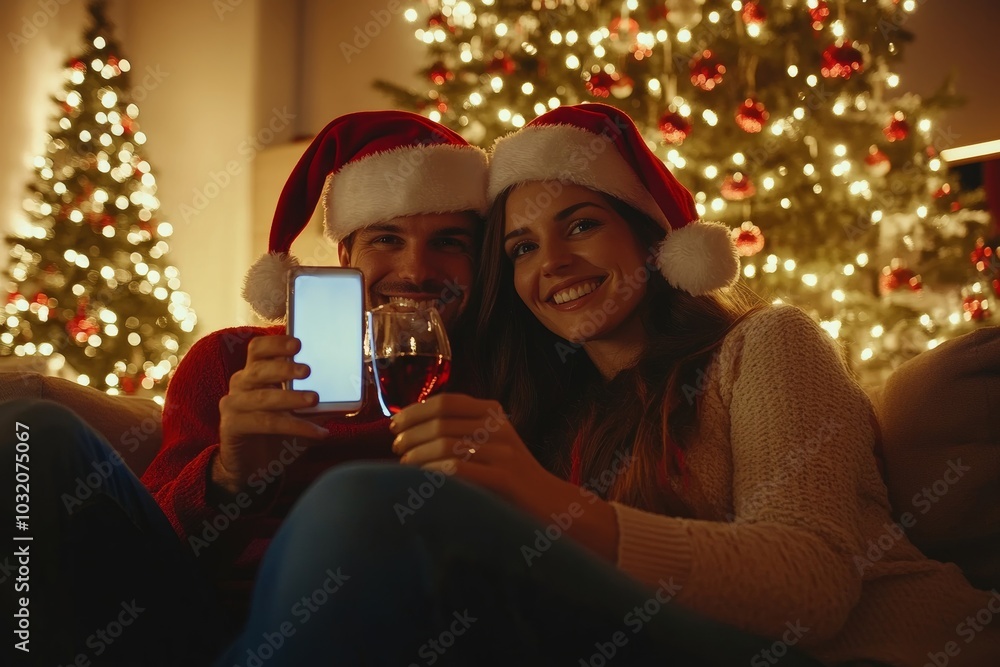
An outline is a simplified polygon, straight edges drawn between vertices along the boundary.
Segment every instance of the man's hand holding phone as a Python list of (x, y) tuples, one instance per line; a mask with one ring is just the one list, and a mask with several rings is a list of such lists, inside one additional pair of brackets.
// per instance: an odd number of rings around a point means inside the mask
[(228, 394), (220, 400), (220, 449), (211, 469), (211, 480), (227, 493), (234, 494), (246, 488), (248, 478), (260, 468), (265, 468), (280, 452), (283, 441), (289, 437), (320, 439), (328, 435), (327, 429), (296, 415), (292, 411), (316, 406), (318, 399), (316, 392), (286, 389), (284, 383), (309, 376), (310, 367), (294, 362), (293, 357), (300, 349), (300, 341), (289, 335), (256, 336), (249, 344), (246, 366), (231, 377)]

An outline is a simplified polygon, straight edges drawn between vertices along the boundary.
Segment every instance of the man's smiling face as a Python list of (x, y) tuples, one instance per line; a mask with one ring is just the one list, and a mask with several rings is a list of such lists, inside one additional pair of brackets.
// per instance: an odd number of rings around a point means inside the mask
[(339, 250), (341, 264), (358, 269), (363, 273), (367, 287), (367, 308), (373, 308), (396, 299), (410, 299), (420, 302), (433, 302), (437, 307), (446, 326), (451, 327), (465, 307), (475, 273), (478, 254), (479, 220), (472, 213), (443, 213), (400, 217), (358, 230), (349, 241), (340, 241)]

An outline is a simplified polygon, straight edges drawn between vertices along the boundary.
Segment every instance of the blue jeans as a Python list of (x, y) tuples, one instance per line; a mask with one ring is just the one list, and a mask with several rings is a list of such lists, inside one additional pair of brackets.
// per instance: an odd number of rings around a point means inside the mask
[[(153, 498), (102, 437), (96, 434), (74, 412), (49, 401), (24, 399), (0, 404), (0, 523), (0, 589), (2, 596), (3, 655), (0, 663), (18, 665), (208, 665), (232, 636), (190, 552), (182, 545)], [(19, 529), (16, 517), (28, 509), (25, 529)], [(11, 646), (26, 636), (28, 653)], [(12, 634), (26, 625), (27, 634)]]
[[(240, 637), (217, 663), (216, 667), (270, 667), (323, 664), (342, 666), (412, 667), (418, 665), (469, 665), (478, 667), (524, 665), (601, 667), (605, 665), (745, 665), (774, 643), (694, 615), (670, 601), (678, 587), (665, 580), (658, 589), (648, 589), (561, 535), (556, 523), (546, 527), (491, 493), (454, 479), (397, 464), (348, 464), (325, 473), (300, 499), (272, 542), (258, 574), (249, 620)], [(781, 658), (783, 667), (820, 664), (793, 652)]]

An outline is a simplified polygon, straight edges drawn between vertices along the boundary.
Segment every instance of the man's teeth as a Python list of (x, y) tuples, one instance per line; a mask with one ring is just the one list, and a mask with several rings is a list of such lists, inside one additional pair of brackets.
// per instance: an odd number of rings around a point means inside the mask
[(596, 290), (600, 286), (601, 282), (596, 280), (573, 286), (573, 287), (557, 292), (553, 297), (553, 301), (557, 304), (563, 304), (580, 298)]
[(390, 302), (394, 304), (415, 307), (424, 310), (431, 308), (431, 307), (439, 309), (438, 302), (436, 299), (432, 300), (417, 301), (411, 298), (405, 297), (390, 297)]

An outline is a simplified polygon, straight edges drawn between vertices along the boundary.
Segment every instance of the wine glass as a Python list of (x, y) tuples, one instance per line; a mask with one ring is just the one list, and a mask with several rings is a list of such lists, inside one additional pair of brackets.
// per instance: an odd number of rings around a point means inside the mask
[(433, 393), (441, 390), (449, 378), (452, 358), (449, 340), (439, 313), (432, 307), (425, 307), (409, 300), (389, 303), (373, 309), (368, 313), (368, 331), (366, 337), (366, 355), (371, 359), (377, 393), (383, 412), (388, 416), (395, 414), (408, 405), (424, 400)]

